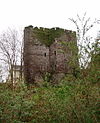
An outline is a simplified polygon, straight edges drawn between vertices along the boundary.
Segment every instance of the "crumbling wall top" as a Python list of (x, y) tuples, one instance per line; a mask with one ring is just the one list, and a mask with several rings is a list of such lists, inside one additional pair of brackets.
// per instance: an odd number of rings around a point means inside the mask
[(64, 29), (57, 27), (50, 28), (38, 27), (34, 27), (31, 25), (27, 27), (25, 27), (26, 32), (27, 31), (29, 31), (30, 30), (32, 34), (33, 32), (34, 37), (43, 44), (44, 44), (49, 47), (54, 41), (55, 43), (55, 39), (59, 38), (63, 35), (65, 34), (66, 35), (70, 37), (72, 37), (76, 38), (76, 32), (74, 31)]

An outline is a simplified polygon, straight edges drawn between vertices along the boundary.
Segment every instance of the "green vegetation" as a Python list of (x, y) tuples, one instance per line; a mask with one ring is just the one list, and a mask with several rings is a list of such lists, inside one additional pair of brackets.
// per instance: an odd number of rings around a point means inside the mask
[(49, 47), (55, 40), (55, 38), (59, 38), (64, 32), (64, 29), (56, 28), (56, 31), (55, 28), (50, 29), (44, 28), (40, 28), (39, 30), (36, 26), (33, 30), (34, 34), (35, 33), (38, 40), (42, 42), (40, 43), (42, 43)]
[(66, 64), (69, 66), (70, 70), (69, 72), (73, 74), (73, 75), (77, 77), (79, 69), (80, 69), (79, 66), (79, 62), (78, 61), (79, 57), (78, 52), (77, 42), (73, 41), (69, 42), (61, 42), (62, 47), (62, 51), (60, 52), (63, 52), (65, 54), (69, 54), (67, 57), (67, 58)]
[(91, 62), (89, 67), (91, 67), (88, 69), (89, 73), (88, 76), (91, 76), (89, 79), (91, 82), (96, 83), (100, 82), (100, 52), (96, 54), (93, 54)]
[(99, 119), (100, 109), (99, 111), (100, 103), (99, 97), (100, 91), (98, 85), (99, 84), (92, 84), (92, 83), (85, 80), (80, 79), (76, 79), (71, 75), (67, 77), (57, 86), (53, 88), (50, 84), (46, 87), (40, 87), (42, 88), (30, 86), (31, 87), (27, 89), (27, 88), (24, 84), (15, 86), (16, 87), (12, 90), (8, 84), (0, 84), (0, 123), (100, 123)]

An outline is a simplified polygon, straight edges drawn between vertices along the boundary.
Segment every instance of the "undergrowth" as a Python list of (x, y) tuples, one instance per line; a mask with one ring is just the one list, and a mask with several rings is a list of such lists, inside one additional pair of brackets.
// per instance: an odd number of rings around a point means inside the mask
[(30, 86), (30, 88), (28, 88), (23, 84), (15, 86), (13, 89), (5, 83), (1, 84), (0, 85), (0, 123), (98, 123), (100, 122), (99, 118), (100, 112), (100, 108), (99, 110), (100, 105), (99, 94), (100, 94), (99, 90), (99, 86), (96, 84), (91, 83), (80, 80), (71, 81), (70, 83), (69, 79), (64, 79), (61, 84), (58, 86), (53, 87), (49, 85), (47, 87), (43, 87), (39, 88), (39, 87)]

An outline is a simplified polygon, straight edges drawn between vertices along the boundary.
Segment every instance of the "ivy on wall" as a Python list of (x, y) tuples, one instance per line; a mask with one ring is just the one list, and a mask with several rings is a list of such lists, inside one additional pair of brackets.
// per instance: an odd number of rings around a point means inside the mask
[(55, 38), (59, 38), (60, 36), (64, 34), (64, 29), (56, 28), (57, 29), (53, 28), (49, 29), (45, 28), (39, 28), (35, 27), (33, 30), (34, 34), (35, 34), (37, 39), (43, 44), (44, 44), (49, 47), (55, 40)]

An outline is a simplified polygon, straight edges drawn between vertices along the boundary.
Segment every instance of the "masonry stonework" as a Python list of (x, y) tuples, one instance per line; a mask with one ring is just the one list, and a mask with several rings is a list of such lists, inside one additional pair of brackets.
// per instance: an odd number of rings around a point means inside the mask
[[(25, 81), (28, 83), (34, 83), (42, 79), (46, 72), (53, 74), (54, 77), (52, 78), (58, 78), (66, 73), (68, 73), (70, 68), (67, 63), (66, 61), (68, 60), (68, 56), (71, 55), (71, 51), (69, 52), (61, 52), (63, 51), (63, 47), (61, 43), (62, 42), (69, 42), (73, 41), (76, 42), (76, 33), (71, 31), (58, 28), (47, 29), (43, 28), (33, 28), (33, 26), (28, 26), (30, 27), (25, 27), (24, 34), (24, 71)], [(47, 39), (45, 38), (46, 36), (49, 41), (49, 44), (52, 39), (53, 41), (50, 45), (45, 45), (45, 43), (43, 43), (43, 40)], [(42, 37), (38, 38), (38, 37), (39, 31), (41, 31), (41, 35), (46, 34), (41, 38)], [(59, 36), (55, 36), (57, 33), (58, 35), (57, 31), (60, 32), (59, 30), (62, 30), (61, 34)], [(53, 38), (49, 36), (51, 36), (51, 34), (48, 33), (48, 31), (52, 31), (52, 35), (52, 36), (56, 37), (54, 39), (54, 41)], [(47, 31), (46, 33), (45, 31), (46, 29)], [(43, 31), (43, 34), (42, 33)]]

